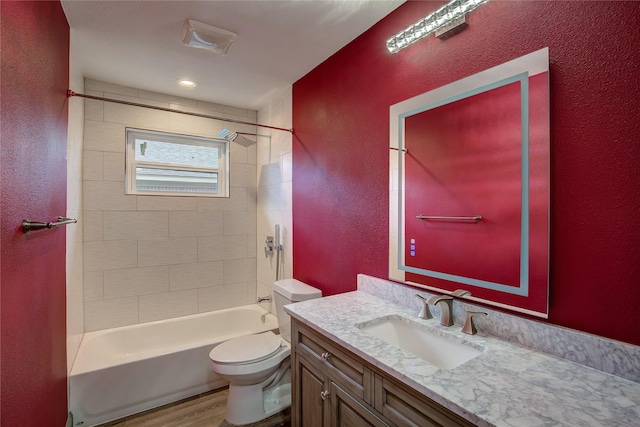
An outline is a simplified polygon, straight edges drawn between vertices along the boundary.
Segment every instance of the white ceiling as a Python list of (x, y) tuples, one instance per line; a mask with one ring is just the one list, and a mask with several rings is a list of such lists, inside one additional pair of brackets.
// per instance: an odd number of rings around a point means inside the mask
[[(86, 77), (136, 88), (192, 98), (250, 109), (259, 109), (271, 98), (303, 76), (399, 6), (405, 0), (357, 0), (323, 1), (313, 0), (279, 1), (264, 0), (206, 1), (101, 1), (61, 0), (72, 32), (72, 59)], [(238, 37), (226, 56), (220, 56), (203, 49), (190, 48), (182, 44), (183, 24), (188, 18), (236, 33)], [(178, 78), (190, 78), (200, 83), (196, 89), (183, 89), (176, 84)], [(380, 40), (380, 48), (385, 49), (385, 40)]]

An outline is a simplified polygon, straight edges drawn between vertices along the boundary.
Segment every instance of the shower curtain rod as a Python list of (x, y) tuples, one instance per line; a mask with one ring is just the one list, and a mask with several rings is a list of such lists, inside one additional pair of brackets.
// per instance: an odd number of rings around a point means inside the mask
[(182, 114), (186, 115), (229, 122), (254, 126), (293, 133), (293, 129), (289, 129), (278, 127), (242, 121), (228, 118), (220, 117), (197, 113), (184, 111), (168, 108), (149, 105), (126, 101), (78, 93), (68, 89), (67, 94), (68, 97), (72, 97), (76, 96), (91, 99), (133, 106), (146, 108), (163, 111)]

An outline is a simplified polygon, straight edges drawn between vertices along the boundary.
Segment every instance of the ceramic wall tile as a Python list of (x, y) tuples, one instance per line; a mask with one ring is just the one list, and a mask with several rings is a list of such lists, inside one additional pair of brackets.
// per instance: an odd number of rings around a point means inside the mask
[(217, 261), (223, 260), (225, 256), (224, 236), (208, 236), (206, 237), (198, 237), (197, 242), (197, 258), (198, 262)]
[(84, 113), (84, 118), (87, 120), (103, 121), (104, 117), (104, 102), (102, 101), (85, 98), (84, 101), (85, 106)]
[(256, 218), (254, 213), (249, 211), (224, 211), (224, 235), (252, 234), (256, 234)]
[(85, 213), (89, 211), (98, 211), (102, 212), (102, 194), (104, 186), (104, 181), (83, 181), (82, 194), (82, 203), (83, 209)]
[(293, 161), (291, 152), (288, 152), (282, 155), (282, 181), (287, 182), (292, 181), (293, 177), (292, 170), (292, 166)]
[(151, 294), (169, 292), (169, 266), (154, 267), (138, 268), (104, 271), (104, 299), (112, 299)]
[[(229, 144), (230, 156), (234, 163), (244, 164), (248, 164), (248, 155), (249, 149), (255, 149), (255, 145), (249, 147), (245, 147), (241, 145), (236, 142), (232, 142)], [(242, 137), (248, 139), (246, 140), (255, 141), (255, 136), (251, 135), (242, 135)]]
[(207, 211), (203, 212), (193, 211), (195, 212), (175, 211), (169, 213), (169, 233), (170, 237), (211, 236), (223, 234), (223, 212), (213, 212)]
[(121, 299), (94, 301), (89, 301), (85, 302), (85, 332), (130, 325), (138, 323), (138, 297), (130, 297)]
[(223, 261), (217, 261), (215, 262), (201, 262), (195, 263), (174, 265), (170, 266), (170, 290), (172, 291), (224, 285), (223, 284)]
[(255, 281), (256, 273), (256, 267), (255, 258), (250, 258), (246, 259), (224, 260), (224, 284), (227, 285), (252, 281)]
[[(132, 127), (142, 129), (156, 129), (158, 128), (167, 129), (170, 116), (169, 112), (143, 108), (120, 104), (106, 102), (104, 106), (104, 122), (121, 124), (127, 127)], [(120, 141), (124, 144), (122, 136)]]
[(194, 314), (198, 313), (198, 291), (194, 289), (150, 295), (144, 295), (139, 297), (139, 309), (140, 323), (153, 321)]
[(209, 197), (205, 198), (203, 197), (197, 199), (197, 211), (219, 211), (228, 210), (232, 203), (231, 201), (231, 197), (233, 197), (235, 188), (230, 188), (230, 198), (226, 198)]
[(180, 106), (185, 107), (193, 108), (197, 107), (198, 101), (188, 98), (154, 92), (150, 91), (142, 90), (138, 90), (137, 95), (140, 98), (144, 100), (151, 100), (174, 104), (178, 105), (171, 105), (171, 108), (175, 108)]
[(118, 152), (125, 153), (125, 125), (120, 123), (114, 123), (100, 122), (92, 120), (85, 120), (84, 139), (84, 150)]
[(224, 205), (224, 210), (235, 211), (242, 211), (247, 210), (248, 206), (247, 200), (248, 200), (247, 196), (249, 192), (248, 187), (231, 187), (230, 192), (229, 202), (225, 207)]
[(116, 182), (102, 181), (102, 192), (99, 196), (99, 202), (102, 210), (107, 211), (112, 211), (137, 210), (137, 196), (124, 194), (124, 186), (122, 182)]
[(83, 281), (84, 301), (99, 301), (104, 299), (104, 271), (85, 271), (83, 275)]
[(200, 198), (181, 197), (163, 196), (141, 196), (137, 198), (137, 209), (141, 211), (186, 211), (195, 210), (198, 202)]
[(248, 242), (249, 240), (249, 236), (244, 234), (240, 235), (223, 236), (223, 244), (225, 249), (224, 254), (224, 260), (238, 259), (255, 258), (255, 252), (249, 254), (249, 246)]
[(139, 239), (160, 239), (169, 237), (169, 216), (167, 212), (123, 211), (105, 211), (103, 214), (103, 240), (110, 240)]
[(218, 134), (223, 128), (222, 122), (205, 118), (186, 115), (178, 113), (169, 113), (169, 130), (173, 132), (192, 135), (196, 135), (211, 138), (219, 138)]
[(84, 250), (84, 271), (100, 271), (112, 269), (116, 269), (137, 267), (138, 253), (138, 245), (136, 240), (117, 240), (115, 241), (86, 241), (83, 246)]
[(85, 79), (85, 91), (95, 91), (105, 93), (107, 92), (113, 94), (128, 95), (126, 96), (136, 97), (138, 93), (138, 90), (133, 88), (112, 84), (110, 83), (92, 79)]
[(88, 211), (88, 210), (83, 213), (82, 217), (83, 237), (84, 241), (99, 241), (103, 240), (103, 211)]
[(193, 263), (197, 261), (197, 237), (184, 237), (180, 238), (145, 240), (138, 240), (138, 267)]
[(250, 284), (246, 282), (241, 282), (228, 285), (202, 288), (198, 289), (198, 298), (199, 312), (213, 311), (248, 304), (248, 289)]
[(281, 210), (285, 208), (286, 200), (286, 195), (283, 190), (282, 184), (279, 182), (271, 185), (261, 186), (258, 189), (258, 202), (257, 204), (261, 210), (271, 211), (276, 210)]
[(104, 152), (98, 151), (83, 150), (82, 169), (82, 179), (92, 181), (103, 181)]
[(229, 181), (231, 187), (255, 187), (256, 183), (256, 169), (255, 165), (249, 164), (235, 163), (230, 164), (230, 177)]
[[(104, 157), (103, 172), (105, 181), (124, 182), (125, 180), (125, 157), (124, 153), (105, 152)], [(124, 188), (124, 185), (121, 186)]]

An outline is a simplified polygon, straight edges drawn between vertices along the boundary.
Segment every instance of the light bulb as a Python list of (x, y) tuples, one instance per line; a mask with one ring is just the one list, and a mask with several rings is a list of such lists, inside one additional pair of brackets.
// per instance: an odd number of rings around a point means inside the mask
[(180, 79), (179, 78), (178, 83), (181, 87), (189, 88), (193, 88), (197, 86), (197, 82), (192, 80), (186, 79)]

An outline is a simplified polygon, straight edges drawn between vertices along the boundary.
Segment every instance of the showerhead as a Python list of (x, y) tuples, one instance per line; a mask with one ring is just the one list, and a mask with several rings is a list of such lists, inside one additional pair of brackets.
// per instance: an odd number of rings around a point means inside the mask
[(253, 145), (257, 142), (247, 138), (237, 132), (233, 132), (227, 129), (223, 129), (218, 135), (223, 138), (229, 141), (234, 142), (244, 147), (248, 147)]
[(234, 141), (238, 135), (236, 132), (231, 132), (231, 131), (227, 129), (223, 129), (223, 130), (219, 132), (218, 136), (230, 141)]

